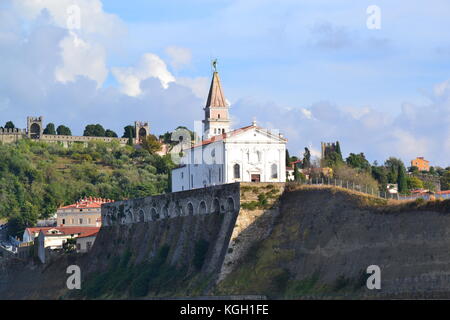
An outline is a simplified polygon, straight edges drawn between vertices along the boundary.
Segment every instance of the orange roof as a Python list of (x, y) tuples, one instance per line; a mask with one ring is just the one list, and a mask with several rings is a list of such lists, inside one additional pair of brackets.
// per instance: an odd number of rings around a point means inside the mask
[(84, 199), (80, 199), (79, 201), (74, 204), (66, 206), (61, 207), (58, 209), (76, 209), (80, 208), (81, 209), (96, 208), (100, 208), (102, 204), (107, 203), (114, 202), (113, 200), (100, 198), (96, 198), (88, 197), (90, 198), (85, 197)]
[(97, 230), (93, 230), (89, 232), (84, 233), (79, 235), (78, 238), (84, 238), (94, 236), (99, 232), (100, 228), (97, 228)]
[[(83, 237), (87, 235), (92, 235), (97, 233), (100, 229), (100, 227), (46, 227), (42, 228), (27, 228), (26, 231), (31, 234), (32, 233), (38, 233), (43, 232), (45, 236), (55, 236), (68, 235), (77, 234), (81, 237)], [(50, 230), (56, 230), (60, 232), (56, 234), (49, 233)]]
[(450, 190), (444, 190), (446, 191), (441, 191), (435, 193), (441, 195), (446, 194), (450, 194)]

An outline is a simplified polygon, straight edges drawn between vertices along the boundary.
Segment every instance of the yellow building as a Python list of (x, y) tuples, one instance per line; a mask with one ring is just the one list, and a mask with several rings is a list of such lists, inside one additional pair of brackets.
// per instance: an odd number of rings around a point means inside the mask
[(411, 166), (413, 166), (417, 167), (419, 171), (429, 171), (430, 169), (430, 162), (424, 159), (424, 157), (417, 157), (417, 158), (411, 161)]
[(79, 200), (77, 203), (71, 205), (62, 207), (57, 210), (57, 226), (68, 226), (101, 227), (101, 205), (105, 203), (113, 202), (112, 200), (99, 198), (94, 198), (90, 197)]

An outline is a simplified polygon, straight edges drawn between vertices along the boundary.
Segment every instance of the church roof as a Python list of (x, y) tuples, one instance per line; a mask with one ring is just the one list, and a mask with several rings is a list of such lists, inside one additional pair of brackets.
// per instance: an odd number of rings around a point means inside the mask
[(208, 97), (206, 105), (207, 109), (209, 107), (227, 107), (225, 96), (221, 85), (220, 78), (218, 72), (214, 72), (212, 80)]
[[(253, 124), (248, 126), (237, 129), (229, 132), (223, 133), (219, 135), (214, 136), (208, 139), (204, 140), (197, 144), (192, 147), (192, 149), (195, 148), (202, 146), (208, 145), (215, 142), (219, 141), (224, 140), (227, 138), (235, 136), (247, 131), (250, 129), (254, 128), (262, 131), (266, 130), (263, 128)], [(286, 141), (288, 141), (284, 138), (281, 138)]]

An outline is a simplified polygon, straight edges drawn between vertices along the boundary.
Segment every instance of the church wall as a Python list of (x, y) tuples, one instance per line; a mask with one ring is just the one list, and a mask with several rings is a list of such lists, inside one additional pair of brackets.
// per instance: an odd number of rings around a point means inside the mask
[[(261, 182), (286, 182), (285, 153), (286, 148), (284, 144), (270, 144), (264, 143), (258, 144), (254, 143), (250, 144), (242, 143), (238, 143), (234, 144), (226, 144), (227, 164), (227, 183), (242, 181), (245, 182), (251, 182), (251, 174), (260, 174)], [(235, 179), (234, 174), (234, 168), (235, 164), (239, 164), (240, 167), (241, 179)], [(272, 165), (276, 164), (277, 174), (277, 178), (272, 178)]]

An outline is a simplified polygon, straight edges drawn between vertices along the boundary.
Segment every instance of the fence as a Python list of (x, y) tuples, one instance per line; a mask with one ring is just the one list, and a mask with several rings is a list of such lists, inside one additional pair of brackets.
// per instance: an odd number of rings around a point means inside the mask
[(419, 198), (423, 198), (425, 200), (430, 200), (432, 196), (436, 199), (450, 199), (450, 194), (429, 194), (407, 195), (401, 195), (397, 193), (391, 193), (387, 191), (383, 192), (378, 189), (368, 185), (359, 184), (353, 181), (347, 181), (338, 179), (330, 178), (312, 178), (299, 183), (310, 185), (327, 185), (339, 187), (363, 193), (377, 197), (386, 199), (401, 200), (415, 200)]

